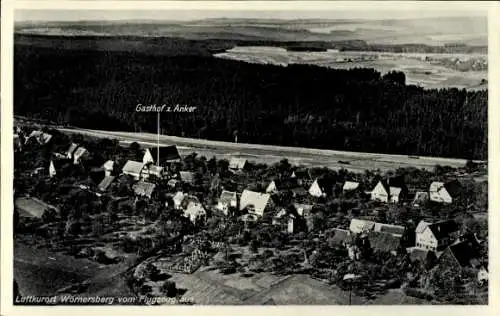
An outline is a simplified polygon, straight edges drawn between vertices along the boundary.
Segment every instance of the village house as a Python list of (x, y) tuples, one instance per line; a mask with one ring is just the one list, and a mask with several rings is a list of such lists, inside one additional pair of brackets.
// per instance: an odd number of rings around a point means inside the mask
[(263, 216), (265, 211), (273, 206), (272, 200), (269, 194), (265, 193), (256, 192), (248, 190), (245, 190), (241, 193), (239, 207), (240, 211), (241, 211), (247, 208), (249, 212), (259, 216)]
[(352, 233), (357, 234), (365, 233), (373, 230), (375, 226), (375, 222), (371, 221), (353, 218), (350, 223), (349, 229)]
[(57, 171), (54, 164), (53, 160), (51, 160), (49, 166), (49, 177), (52, 178), (57, 175)]
[(461, 242), (457, 242), (453, 244), (448, 246), (439, 257), (439, 264), (445, 267), (453, 267), (458, 269), (463, 268), (474, 268), (478, 269), (482, 266), (478, 260), (480, 254), (473, 248), (470, 243), (466, 241)]
[(232, 192), (224, 190), (223, 190), (221, 194), (217, 205), (216, 208), (224, 213), (224, 215), (229, 216), (228, 212), (231, 207), (236, 208), (238, 203), (238, 198), (236, 192)]
[(317, 178), (312, 184), (309, 189), (308, 191), (311, 196), (318, 197), (323, 197), (327, 196), (332, 195), (333, 192), (334, 182), (327, 179), (321, 178)]
[(98, 190), (102, 192), (106, 192), (109, 187), (111, 184), (115, 179), (115, 177), (113, 176), (105, 176), (103, 180), (98, 184)]
[(429, 196), (430, 200), (437, 203), (441, 203), (450, 204), (460, 196), (462, 189), (460, 183), (456, 180), (450, 181), (445, 183), (441, 182), (432, 182), (429, 189)]
[(305, 228), (305, 222), (303, 217), (297, 212), (295, 208), (291, 208), (289, 209), (283, 208), (274, 216), (272, 220), (272, 224), (276, 226), (286, 226), (286, 231), (291, 234), (299, 231), (303, 231)]
[(341, 229), (337, 228), (334, 228), (330, 231), (334, 234), (327, 239), (327, 242), (332, 246), (342, 246), (346, 247), (350, 242), (352, 238), (351, 232), (348, 230)]
[(455, 221), (451, 220), (446, 220), (433, 223), (430, 223), (423, 220), (417, 226), (415, 231), (416, 235), (416, 247), (429, 250), (436, 251), (441, 251), (454, 241), (458, 236), (459, 230), (459, 226)]
[(415, 207), (421, 207), (425, 205), (429, 200), (429, 196), (428, 192), (419, 191), (415, 193), (415, 197), (412, 204)]
[(432, 268), (436, 263), (437, 261), (437, 257), (434, 251), (423, 249), (416, 247), (411, 247), (406, 249), (407, 252), (409, 256), (410, 261), (414, 263), (417, 262), (421, 264), (422, 264), (428, 268)]
[(393, 255), (397, 255), (401, 249), (401, 236), (375, 231), (370, 231), (368, 234), (368, 239), (371, 247), (373, 251), (380, 252), (387, 252)]
[(194, 185), (195, 181), (195, 175), (193, 172), (185, 171), (180, 171), (180, 178), (182, 182), (187, 183), (193, 185)]
[(392, 177), (387, 180), (380, 180), (371, 192), (371, 200), (383, 202), (387, 203), (389, 202), (394, 203), (398, 203), (407, 195), (407, 190), (403, 177), (399, 176), (400, 177)]
[(206, 216), (206, 212), (202, 204), (198, 201), (189, 201), (184, 211), (184, 216), (190, 219), (191, 222), (195, 223), (200, 220), (203, 220)]
[(105, 171), (105, 176), (111, 176), (113, 172), (114, 168), (114, 161), (110, 160), (108, 160), (102, 166)]
[(74, 151), (73, 156), (73, 163), (75, 164), (79, 164), (83, 159), (88, 157), (89, 156), (89, 152), (83, 147), (79, 147)]
[(145, 164), (143, 163), (131, 160), (128, 160), (122, 169), (122, 173), (128, 175), (132, 176), (135, 180), (138, 180), (145, 177), (147, 175), (143, 172)]
[(132, 188), (134, 192), (137, 196), (151, 198), (157, 186), (153, 183), (148, 182), (141, 180), (133, 185)]
[[(168, 163), (179, 162), (181, 161), (181, 157), (178, 151), (177, 146), (173, 145), (172, 146), (156, 147), (149, 148), (145, 149), (145, 152), (143, 158), (143, 163), (147, 164), (148, 163), (152, 163), (158, 166), (164, 166), (168, 164)], [(159, 155), (160, 162), (156, 161)]]
[(269, 194), (275, 193), (286, 190), (290, 190), (300, 187), (296, 178), (282, 178), (280, 179), (276, 179), (270, 182), (265, 191), (267, 193), (271, 193)]
[(346, 194), (346, 193), (355, 191), (359, 188), (360, 184), (359, 182), (347, 181), (346, 180), (342, 188), (343, 193)]
[(233, 170), (234, 171), (238, 170), (242, 170), (245, 168), (247, 161), (245, 158), (242, 158), (234, 157), (230, 159), (229, 164), (229, 169)]
[(182, 207), (182, 202), (183, 202), (186, 195), (186, 194), (182, 193), (184, 192), (179, 191), (177, 192), (176, 192), (172, 199), (174, 204), (174, 208), (177, 209), (181, 209)]
[(396, 237), (401, 237), (405, 234), (405, 230), (406, 230), (404, 226), (387, 224), (375, 223), (373, 227), (373, 231), (383, 233), (390, 234)]
[(164, 177), (165, 173), (164, 167), (151, 164), (152, 163), (148, 163), (144, 166), (143, 173), (145, 174), (145, 178), (149, 178), (150, 176), (154, 176), (159, 179), (161, 179)]
[(52, 135), (41, 131), (35, 130), (36, 131), (32, 131), (28, 137), (26, 138), (25, 143), (27, 143), (30, 141), (36, 141), (38, 144), (43, 145), (49, 143), (52, 138)]

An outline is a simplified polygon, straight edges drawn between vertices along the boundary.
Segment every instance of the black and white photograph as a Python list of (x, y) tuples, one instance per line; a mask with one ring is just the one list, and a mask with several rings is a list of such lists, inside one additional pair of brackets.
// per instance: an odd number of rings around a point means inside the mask
[(226, 7), (128, 8), (16, 8), (13, 16), (12, 143), (12, 209), (1, 209), (12, 214), (13, 306), (82, 305), (354, 305), (488, 305), (490, 274), (488, 236), (488, 5), (463, 2), (443, 8), (443, 3), (431, 2), (412, 10), (391, 1), (337, 5), (298, 10), (295, 1), (285, 1), (268, 9), (228, 3)]

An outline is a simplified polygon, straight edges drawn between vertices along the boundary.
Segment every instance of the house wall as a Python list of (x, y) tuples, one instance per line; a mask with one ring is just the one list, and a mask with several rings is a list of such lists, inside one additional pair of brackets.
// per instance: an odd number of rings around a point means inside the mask
[(416, 233), (416, 247), (422, 249), (435, 251), (438, 247), (438, 242), (429, 227), (426, 227), (424, 231), (421, 233)]
[(436, 192), (430, 192), (429, 197), (431, 201), (439, 203), (452, 203), (452, 198), (444, 187), (442, 188)]
[(272, 181), (268, 186), (266, 189), (266, 193), (271, 193), (276, 191), (276, 186), (274, 181)]
[(374, 189), (372, 190), (371, 195), (371, 200), (384, 202), (388, 202), (389, 195), (385, 188), (384, 187), (381, 182), (378, 182)]
[(148, 162), (154, 163), (154, 156), (153, 158), (149, 149), (146, 149), (145, 153), (143, 157), (143, 163), (150, 163)]
[(309, 189), (309, 194), (315, 197), (321, 197), (323, 193), (320, 187), (319, 186), (317, 181), (314, 181), (314, 182)]

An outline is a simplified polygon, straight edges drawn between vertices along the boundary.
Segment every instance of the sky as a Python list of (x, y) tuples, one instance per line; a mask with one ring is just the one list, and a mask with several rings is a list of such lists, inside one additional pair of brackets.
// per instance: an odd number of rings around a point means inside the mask
[(392, 19), (413, 18), (436, 17), (460, 17), (487, 16), (486, 10), (459, 10), (455, 9), (445, 10), (434, 10), (430, 9), (417, 11), (413, 10), (327, 10), (316, 11), (296, 10), (263, 11), (222, 10), (127, 10), (26, 10), (17, 9), (15, 12), (15, 21), (55, 21), (104, 20), (177, 20), (181, 21), (205, 19), (210, 18), (263, 18), (286, 19)]

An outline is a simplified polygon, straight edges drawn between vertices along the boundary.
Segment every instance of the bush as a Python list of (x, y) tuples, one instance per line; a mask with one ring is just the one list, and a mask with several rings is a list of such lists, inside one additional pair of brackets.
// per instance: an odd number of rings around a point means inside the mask
[(177, 292), (177, 290), (175, 282), (171, 281), (165, 281), (162, 286), (161, 289), (162, 293), (163, 293), (168, 297), (175, 297)]
[(419, 290), (412, 288), (404, 288), (403, 291), (405, 295), (414, 297), (427, 300), (432, 300), (433, 298), (433, 296), (420, 290)]

